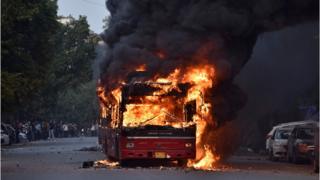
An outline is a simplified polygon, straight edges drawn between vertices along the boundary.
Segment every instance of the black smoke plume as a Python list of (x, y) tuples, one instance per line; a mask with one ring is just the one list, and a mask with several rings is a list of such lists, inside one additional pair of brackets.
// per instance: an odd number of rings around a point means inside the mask
[[(214, 66), (216, 73), (215, 85), (210, 94), (213, 105), (213, 117), (220, 125), (235, 118), (238, 111), (246, 102), (246, 95), (232, 81), (249, 59), (259, 34), (268, 31), (278, 30), (284, 27), (307, 21), (318, 20), (318, 14), (319, 0), (313, 0), (109, 0), (105, 2), (111, 14), (109, 26), (101, 36), (106, 43), (106, 56), (101, 66), (101, 82), (108, 92), (118, 86), (120, 82), (124, 80), (127, 75), (142, 64), (146, 64), (146, 69), (151, 75), (166, 76), (177, 67), (187, 67), (205, 63), (209, 63)], [(156, 54), (160, 51), (165, 55), (165, 61)], [(200, 54), (201, 58), (192, 58)], [(219, 153), (219, 147), (215, 147)]]

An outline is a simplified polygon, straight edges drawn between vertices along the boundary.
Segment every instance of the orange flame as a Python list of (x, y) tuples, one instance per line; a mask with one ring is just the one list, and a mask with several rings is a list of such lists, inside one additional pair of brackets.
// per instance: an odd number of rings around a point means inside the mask
[[(151, 85), (160, 89), (159, 91), (155, 91), (152, 96), (147, 96), (141, 97), (140, 102), (136, 104), (126, 104), (126, 110), (123, 114), (123, 126), (128, 127), (134, 127), (147, 125), (162, 125), (160, 126), (170, 125), (174, 127), (185, 127), (193, 124), (197, 124), (196, 141), (196, 146), (197, 150), (196, 159), (188, 161), (188, 166), (198, 169), (204, 169), (211, 170), (214, 168), (214, 164), (221, 158), (214, 154), (214, 147), (210, 147), (201, 141), (205, 135), (204, 132), (209, 123), (214, 119), (211, 116), (212, 104), (206, 101), (205, 97), (208, 90), (214, 86), (214, 78), (215, 72), (213, 66), (209, 65), (199, 65), (194, 67), (188, 67), (184, 69), (180, 68), (177, 68), (166, 77), (157, 77), (148, 83)], [(180, 100), (169, 98), (161, 97), (161, 95), (171, 91), (171, 90), (175, 90), (179, 91), (178, 84), (179, 82), (192, 84), (188, 91), (187, 95), (184, 99)], [(183, 104), (195, 99), (197, 107), (196, 108), (197, 112), (193, 117), (193, 122), (187, 123), (183, 121)], [(118, 87), (111, 92), (112, 95), (117, 102), (121, 102), (121, 87)], [(97, 93), (101, 101), (107, 102), (107, 97), (105, 97), (104, 88), (98, 85), (97, 89)], [(104, 112), (106, 108), (104, 103), (100, 103), (101, 109), (101, 117), (105, 116)], [(135, 70), (140, 71), (145, 71), (145, 65), (141, 65)], [(160, 58), (164, 58), (164, 55), (156, 53)]]
[(191, 166), (197, 169), (209, 170), (213, 170), (215, 169), (214, 165), (220, 158), (219, 156), (215, 156), (211, 149), (210, 149), (208, 145), (204, 145), (204, 154), (203, 158), (202, 158), (197, 162), (190, 165)]
[(99, 102), (100, 106), (100, 115), (102, 118), (106, 118), (107, 114), (107, 108), (105, 104), (107, 101), (107, 97), (105, 95), (105, 91), (104, 87), (100, 84), (100, 80), (99, 79), (96, 91), (98, 96), (100, 100)]
[(165, 52), (158, 50), (160, 51), (156, 51), (155, 54), (158, 58), (162, 60), (166, 58), (166, 56)]
[(136, 71), (146, 71), (146, 64), (143, 64), (139, 66), (136, 68)]
[(115, 98), (117, 101), (118, 102), (122, 101), (121, 100), (121, 91), (120, 87), (116, 89), (111, 92), (111, 93)]

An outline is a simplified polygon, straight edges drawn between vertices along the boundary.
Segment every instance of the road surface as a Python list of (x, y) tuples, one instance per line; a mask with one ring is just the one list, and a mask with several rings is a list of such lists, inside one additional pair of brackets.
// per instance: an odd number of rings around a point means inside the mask
[(148, 167), (129, 167), (107, 168), (82, 168), (82, 162), (87, 161), (103, 160), (105, 157), (100, 151), (79, 151), (81, 148), (97, 146), (97, 138), (93, 137), (82, 137), (78, 138), (64, 138), (53, 141), (37, 141), (22, 145), (14, 145), (1, 148), (1, 176), (2, 180), (45, 180), (64, 180), (62, 179), (77, 180), (85, 179), (94, 180), (123, 180), (127, 179), (134, 180), (169, 180), (173, 179), (194, 180), (224, 179), (222, 180), (240, 179), (267, 180), (271, 179), (275, 180), (279, 179), (301, 180), (299, 179), (310, 180), (315, 180), (319, 178), (318, 174), (312, 173), (312, 166), (307, 164), (297, 165), (281, 162), (271, 162), (259, 156), (233, 156), (225, 163), (220, 167), (226, 167), (215, 171), (203, 171), (186, 169), (175, 167), (158, 166)]

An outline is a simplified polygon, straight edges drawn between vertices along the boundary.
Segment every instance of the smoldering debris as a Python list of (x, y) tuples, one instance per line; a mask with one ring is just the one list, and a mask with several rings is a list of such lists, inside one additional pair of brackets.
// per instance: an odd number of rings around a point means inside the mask
[(110, 168), (114, 169), (115, 168), (119, 168), (120, 166), (119, 167), (119, 162), (107, 160), (97, 160), (99, 161), (95, 161), (93, 165), (94, 168), (106, 168), (110, 169)]
[(97, 151), (95, 152), (100, 151), (102, 150), (100, 146), (93, 146), (89, 147), (84, 147), (76, 151)]
[(145, 166), (129, 165), (120, 165), (120, 163), (116, 161), (112, 161), (107, 159), (104, 160), (88, 161), (83, 162), (82, 167), (83, 168), (105, 169), (125, 169), (129, 170), (136, 169), (151, 169), (165, 171), (183, 171), (187, 173), (194, 171), (198, 171), (213, 172), (231, 170), (232, 168), (228, 166), (224, 165), (220, 165), (215, 168), (206, 170), (202, 169), (198, 169), (191, 167), (183, 167), (177, 166), (177, 164), (172, 162), (171, 164), (162, 165), (156, 164), (158, 163), (149, 164), (149, 166)]
[(94, 161), (86, 161), (82, 163), (82, 168), (88, 168), (93, 167), (94, 163)]

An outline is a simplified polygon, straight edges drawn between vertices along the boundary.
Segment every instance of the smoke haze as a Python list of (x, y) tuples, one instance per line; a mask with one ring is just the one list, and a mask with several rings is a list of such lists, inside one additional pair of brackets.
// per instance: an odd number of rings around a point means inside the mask
[[(101, 64), (100, 79), (107, 93), (119, 86), (125, 79), (127, 75), (141, 65), (145, 65), (147, 70), (150, 74), (150, 78), (159, 77), (164, 77), (179, 67), (183, 73), (186, 68), (199, 65), (210, 64), (215, 68), (214, 87), (210, 90), (209, 99), (214, 108), (212, 114), (218, 126), (236, 118), (238, 112), (246, 104), (247, 96), (233, 81), (236, 76), (241, 70), (250, 58), (259, 35), (265, 32), (274, 31), (293, 25), (312, 20), (318, 20), (318, 11), (319, 1), (315, 0), (221, 0), (140, 0), (109, 0), (105, 2), (111, 14), (109, 26), (101, 36), (107, 45), (105, 49), (107, 53)], [(208, 130), (208, 137), (214, 137), (206, 141), (213, 141), (217, 138), (215, 131)], [(283, 80), (286, 76), (270, 73), (269, 77)], [(244, 78), (239, 80), (243, 86), (252, 83)], [(269, 64), (269, 68), (286, 68), (286, 66)], [(269, 37), (267, 33), (259, 37), (258, 42)], [(273, 64), (266, 56), (263, 60)], [(287, 58), (283, 54), (279, 61)], [(261, 84), (263, 80), (254, 79)], [(218, 152), (220, 146), (214, 145)], [(276, 82), (272, 82), (272, 86), (276, 86)], [(226, 149), (222, 145), (220, 149)], [(256, 66), (252, 71), (257, 70)], [(267, 86), (263, 82), (263, 87)], [(294, 71), (299, 70), (295, 67)]]

